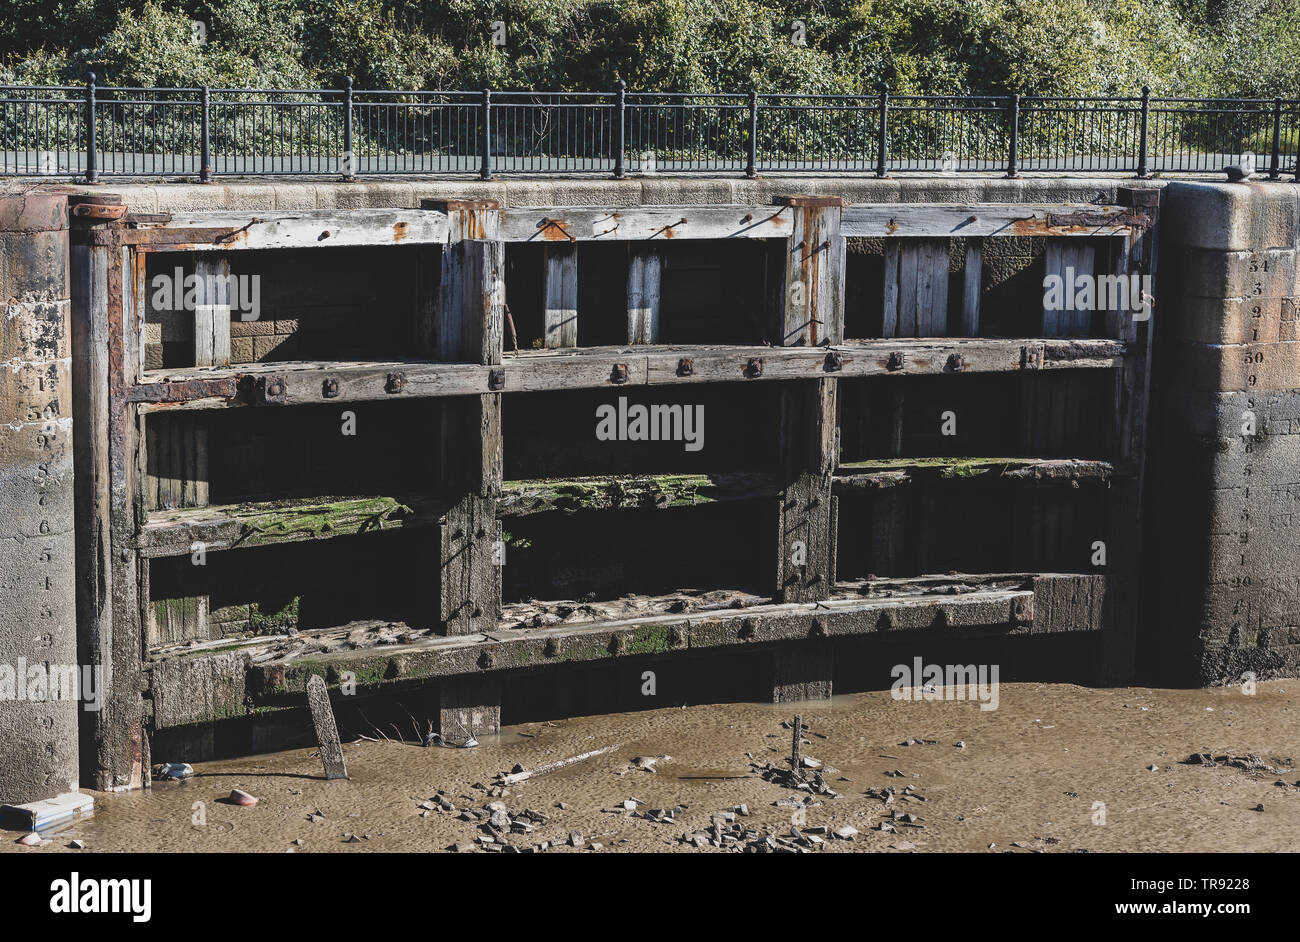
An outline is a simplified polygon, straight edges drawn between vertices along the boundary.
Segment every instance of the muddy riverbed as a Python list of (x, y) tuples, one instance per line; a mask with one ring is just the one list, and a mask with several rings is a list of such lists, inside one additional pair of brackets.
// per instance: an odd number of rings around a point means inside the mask
[[(1261, 683), (1253, 696), (1236, 687), (1210, 690), (1092, 689), (1060, 684), (1002, 684), (997, 710), (981, 711), (977, 702), (895, 702), (887, 691), (856, 694), (797, 708), (809, 728), (801, 751), (823, 764), (824, 781), (842, 797), (817, 796), (803, 812), (781, 804), (799, 793), (759, 777), (750, 762), (784, 764), (791, 750), (792, 707), (731, 703), (514, 725), (472, 749), (424, 748), (408, 743), (362, 741), (344, 745), (351, 780), (325, 782), (319, 760), (310, 749), (196, 765), (194, 778), (134, 793), (96, 796), (96, 815), (66, 827), (40, 848), (19, 847), (10, 831), (0, 850), (21, 853), (229, 851), (298, 852), (441, 851), (482, 834), (476, 822), (460, 820), (461, 810), (500, 800), (512, 813), (531, 808), (547, 818), (530, 832), (505, 838), (521, 848), (550, 842), (549, 852), (723, 852), (682, 842), (682, 835), (708, 829), (715, 814), (747, 805), (739, 824), (758, 833), (788, 834), (792, 824), (828, 829), (819, 852), (1291, 851), (1300, 845), (1300, 680)], [(511, 786), (499, 798), (476, 786), (519, 764), (529, 769), (618, 742), (619, 748), (574, 766)], [(1275, 772), (1182, 763), (1192, 753), (1257, 757)], [(671, 822), (660, 823), (615, 810), (633, 799), (640, 811), (681, 807)], [(233, 787), (258, 797), (254, 808), (223, 803)], [(652, 773), (632, 767), (636, 756), (663, 756)], [(851, 840), (834, 839), (832, 832), (847, 825), (859, 831)], [(457, 810), (439, 811), (434, 797), (441, 791)], [(565, 845), (572, 831), (584, 835), (580, 849)], [(888, 786), (896, 791), (891, 805), (876, 797)], [(84, 851), (66, 847), (74, 839), (85, 842)], [(875, 830), (885, 820), (894, 831)]]

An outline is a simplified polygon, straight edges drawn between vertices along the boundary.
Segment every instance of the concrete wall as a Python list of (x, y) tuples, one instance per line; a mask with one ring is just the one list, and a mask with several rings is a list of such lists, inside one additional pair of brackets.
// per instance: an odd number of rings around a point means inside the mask
[(66, 193), (50, 192), (0, 197), (0, 703), (0, 801), (25, 802), (75, 790), (77, 781), (77, 703), (69, 699), (50, 701), (48, 689), (34, 685), (53, 666), (72, 668), (77, 662), (73, 528), (73, 448)]
[(1158, 276), (1152, 425), (1148, 451), (1146, 543), (1148, 592), (1141, 651), (1145, 676), (1158, 683), (1238, 683), (1244, 674), (1295, 676), (1300, 670), (1300, 338), (1296, 335), (1297, 251), (1300, 246), (1300, 188), (1284, 184), (1171, 183), (1165, 190)]

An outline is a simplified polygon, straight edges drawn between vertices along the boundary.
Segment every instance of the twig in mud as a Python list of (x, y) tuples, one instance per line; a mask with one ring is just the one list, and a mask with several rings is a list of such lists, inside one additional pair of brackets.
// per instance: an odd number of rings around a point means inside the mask
[(369, 724), (374, 732), (386, 742), (393, 742), (382, 731), (366, 717), (363, 711), (362, 712), (358, 706), (357, 711), (364, 721)]

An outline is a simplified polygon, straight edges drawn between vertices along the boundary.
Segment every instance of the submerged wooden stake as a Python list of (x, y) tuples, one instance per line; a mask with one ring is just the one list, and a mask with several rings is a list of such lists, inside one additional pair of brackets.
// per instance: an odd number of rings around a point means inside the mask
[(319, 675), (311, 675), (306, 686), (308, 702), (312, 715), (321, 756), (327, 780), (348, 778), (335, 719), (324, 679)]

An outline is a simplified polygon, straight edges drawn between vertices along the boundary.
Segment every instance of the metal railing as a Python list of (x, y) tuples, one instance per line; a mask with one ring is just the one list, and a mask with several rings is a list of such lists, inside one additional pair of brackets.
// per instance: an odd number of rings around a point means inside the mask
[(0, 86), (0, 176), (74, 175), (93, 182), (104, 176), (194, 176), (207, 183), (219, 175), (362, 175), (441, 173), (514, 174), (743, 173), (752, 177), (764, 172), (872, 173), (883, 178), (893, 172), (1109, 172), (1139, 175), (1213, 172), (1253, 154), (1256, 170), (1275, 180), (1296, 172), (1300, 141), (1300, 100), (1152, 98), (1148, 88), (1130, 98), (891, 95), (884, 85), (873, 95), (639, 93), (619, 86), (611, 92), (361, 91), (348, 80), (340, 89), (100, 88), (92, 74), (84, 86)]

